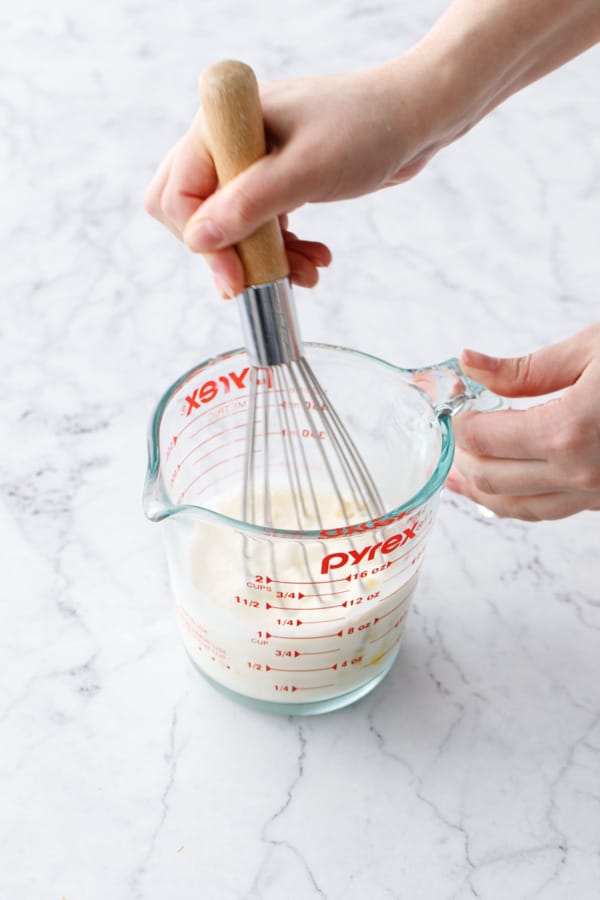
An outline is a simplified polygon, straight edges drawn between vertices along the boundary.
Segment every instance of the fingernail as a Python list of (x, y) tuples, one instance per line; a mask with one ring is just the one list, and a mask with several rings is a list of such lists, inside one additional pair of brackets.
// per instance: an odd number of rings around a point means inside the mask
[(229, 300), (235, 298), (235, 293), (227, 281), (223, 277), (219, 275), (215, 275), (214, 279), (217, 289), (223, 298)]
[(224, 240), (224, 234), (218, 225), (210, 219), (201, 219), (189, 225), (186, 231), (186, 243), (194, 249), (201, 252), (213, 249), (220, 245)]
[(465, 366), (483, 371), (494, 371), (500, 366), (501, 360), (473, 350), (465, 349), (462, 354), (461, 361)]

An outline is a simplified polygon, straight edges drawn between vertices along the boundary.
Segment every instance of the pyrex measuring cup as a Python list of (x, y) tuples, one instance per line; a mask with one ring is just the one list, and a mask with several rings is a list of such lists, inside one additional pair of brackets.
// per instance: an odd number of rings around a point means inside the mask
[[(149, 459), (144, 498), (146, 515), (163, 524), (170, 578), (184, 645), (193, 663), (214, 685), (255, 707), (286, 713), (303, 714), (323, 712), (349, 704), (370, 691), (388, 672), (396, 657), (444, 482), (451, 465), (454, 447), (450, 416), (464, 407), (492, 408), (498, 400), (461, 373), (456, 360), (419, 370), (402, 369), (366, 354), (334, 346), (306, 343), (306, 355), (378, 483), (388, 511), (374, 520), (348, 525), (336, 521), (333, 509), (325, 528), (302, 532), (242, 522), (239, 503), (248, 401), (249, 366), (245, 349), (217, 356), (188, 372), (170, 387), (158, 403), (149, 428)], [(309, 462), (316, 443), (328, 437), (305, 427), (301, 436)], [(285, 461), (266, 452), (261, 460), (275, 478)], [(271, 389), (265, 371), (264, 393), (268, 399)], [(298, 396), (297, 403), (311, 404), (311, 398)]]

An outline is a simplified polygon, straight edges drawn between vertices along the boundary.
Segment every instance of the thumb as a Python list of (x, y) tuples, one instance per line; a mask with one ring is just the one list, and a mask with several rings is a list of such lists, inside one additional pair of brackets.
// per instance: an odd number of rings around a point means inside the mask
[(306, 199), (302, 192), (302, 184), (286, 153), (282, 152), (263, 157), (206, 199), (188, 222), (183, 233), (184, 241), (190, 249), (196, 252), (205, 252), (229, 246), (238, 242), (252, 234), (263, 223), (302, 204)]
[(536, 352), (515, 358), (495, 358), (470, 349), (464, 349), (460, 360), (461, 366), (467, 375), (482, 383), (491, 390), (506, 397), (537, 396), (559, 390), (572, 385), (579, 377), (589, 362), (590, 350), (585, 339), (585, 331), (561, 342), (545, 347)]

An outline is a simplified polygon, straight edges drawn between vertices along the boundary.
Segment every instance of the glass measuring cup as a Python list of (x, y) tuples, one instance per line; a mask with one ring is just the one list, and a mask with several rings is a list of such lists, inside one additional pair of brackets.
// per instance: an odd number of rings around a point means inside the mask
[[(244, 467), (249, 365), (245, 349), (208, 359), (178, 379), (161, 398), (150, 422), (144, 508), (149, 519), (162, 522), (171, 584), (184, 645), (193, 663), (215, 686), (254, 707), (289, 714), (313, 714), (342, 707), (365, 695), (383, 679), (396, 658), (442, 488), (453, 459), (454, 443), (449, 417), (464, 408), (490, 409), (498, 405), (496, 398), (462, 373), (456, 359), (418, 370), (402, 369), (364, 353), (330, 345), (306, 343), (306, 356), (376, 479), (388, 511), (374, 520), (345, 525), (332, 515), (325, 527), (299, 531), (242, 522), (239, 501)], [(317, 442), (328, 438), (305, 427), (301, 436), (309, 460)], [(285, 464), (274, 450), (266, 462), (276, 481)], [(265, 371), (264, 395), (272, 389)], [(310, 398), (299, 396), (296, 402), (310, 404)]]

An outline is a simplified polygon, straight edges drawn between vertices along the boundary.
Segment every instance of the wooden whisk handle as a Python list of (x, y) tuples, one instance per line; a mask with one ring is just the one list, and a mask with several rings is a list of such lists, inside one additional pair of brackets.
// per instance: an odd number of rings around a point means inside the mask
[[(242, 62), (225, 60), (212, 65), (202, 74), (199, 84), (199, 93), (206, 124), (208, 145), (214, 161), (220, 186), (224, 185), (266, 154), (265, 134), (257, 81), (252, 69)], [(274, 219), (267, 222), (236, 246), (245, 269), (245, 285), (261, 285), (289, 275), (289, 266), (278, 221)]]

